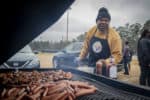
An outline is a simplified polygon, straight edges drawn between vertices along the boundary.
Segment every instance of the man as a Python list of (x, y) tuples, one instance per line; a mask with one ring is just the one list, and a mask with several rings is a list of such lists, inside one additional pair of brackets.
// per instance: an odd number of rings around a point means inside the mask
[(141, 34), (141, 36), (138, 41), (138, 46), (137, 50), (138, 58), (139, 63), (141, 72), (140, 74), (140, 78), (139, 82), (141, 86), (142, 85), (149, 86), (150, 88), (150, 27), (146, 27), (149, 26), (150, 26), (150, 21), (146, 22), (148, 23), (145, 23), (143, 30)]
[(124, 68), (125, 72), (124, 73), (125, 75), (129, 75), (130, 64), (131, 58), (131, 54), (129, 46), (129, 42), (127, 41), (125, 41), (125, 43), (123, 53), (123, 58)]
[(118, 33), (113, 29), (109, 27), (110, 21), (111, 21), (111, 17), (107, 9), (103, 7), (99, 10), (96, 20), (96, 23), (97, 25), (93, 27), (87, 32), (83, 47), (81, 51), (78, 59), (76, 60), (81, 61), (83, 59), (89, 54), (89, 66), (95, 67), (96, 65), (96, 63), (103, 63), (102, 66), (105, 64), (107, 66), (108, 66), (110, 62), (110, 58), (112, 55), (115, 59), (115, 62), (116, 64), (119, 63), (122, 58), (122, 52), (121, 54), (122, 46), (121, 39)]

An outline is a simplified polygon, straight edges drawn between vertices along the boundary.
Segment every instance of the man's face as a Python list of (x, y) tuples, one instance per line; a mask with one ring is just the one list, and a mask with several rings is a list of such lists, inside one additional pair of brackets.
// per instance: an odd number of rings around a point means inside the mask
[(97, 20), (96, 24), (97, 22), (97, 26), (99, 30), (100, 31), (104, 33), (108, 30), (109, 24), (110, 22), (108, 18), (102, 18), (98, 20)]

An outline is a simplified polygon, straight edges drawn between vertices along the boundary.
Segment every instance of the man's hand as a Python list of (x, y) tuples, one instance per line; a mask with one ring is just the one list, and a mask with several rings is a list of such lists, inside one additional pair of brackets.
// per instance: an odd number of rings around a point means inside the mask
[[(97, 61), (96, 64), (96, 73), (98, 74), (102, 74), (103, 67), (106, 67), (106, 70), (107, 70), (110, 65), (110, 64), (105, 62), (107, 61), (103, 59), (101, 59)], [(106, 76), (108, 74), (107, 71), (105, 72)], [(104, 75), (104, 72), (103, 73)]]
[(100, 61), (99, 59), (96, 63), (96, 74), (102, 74), (102, 67), (104, 63), (104, 60), (102, 58)]
[(96, 64), (96, 65), (99, 64), (105, 64), (105, 60), (103, 59), (101, 59), (97, 61)]
[(110, 63), (107, 63), (106, 60), (102, 59), (101, 59), (97, 61), (96, 64), (96, 65), (100, 63), (103, 65), (105, 64), (106, 67), (109, 67), (110, 65)]

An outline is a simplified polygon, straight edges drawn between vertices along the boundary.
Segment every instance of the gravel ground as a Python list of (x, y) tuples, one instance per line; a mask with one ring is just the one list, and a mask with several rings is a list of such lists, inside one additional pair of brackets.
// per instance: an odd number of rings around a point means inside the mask
[(131, 64), (131, 68), (129, 72), (129, 75), (125, 75), (123, 74), (124, 70), (118, 73), (118, 80), (122, 80), (122, 81), (135, 84), (139, 84), (139, 78), (140, 72), (140, 68), (138, 64), (137, 57), (133, 57)]

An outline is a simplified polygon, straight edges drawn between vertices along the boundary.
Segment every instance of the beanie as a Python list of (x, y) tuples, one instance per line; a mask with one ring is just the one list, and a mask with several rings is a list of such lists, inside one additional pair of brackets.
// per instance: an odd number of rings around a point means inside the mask
[(101, 8), (100, 8), (97, 16), (96, 21), (102, 18), (108, 18), (110, 22), (111, 18), (111, 17), (107, 9), (103, 7)]

